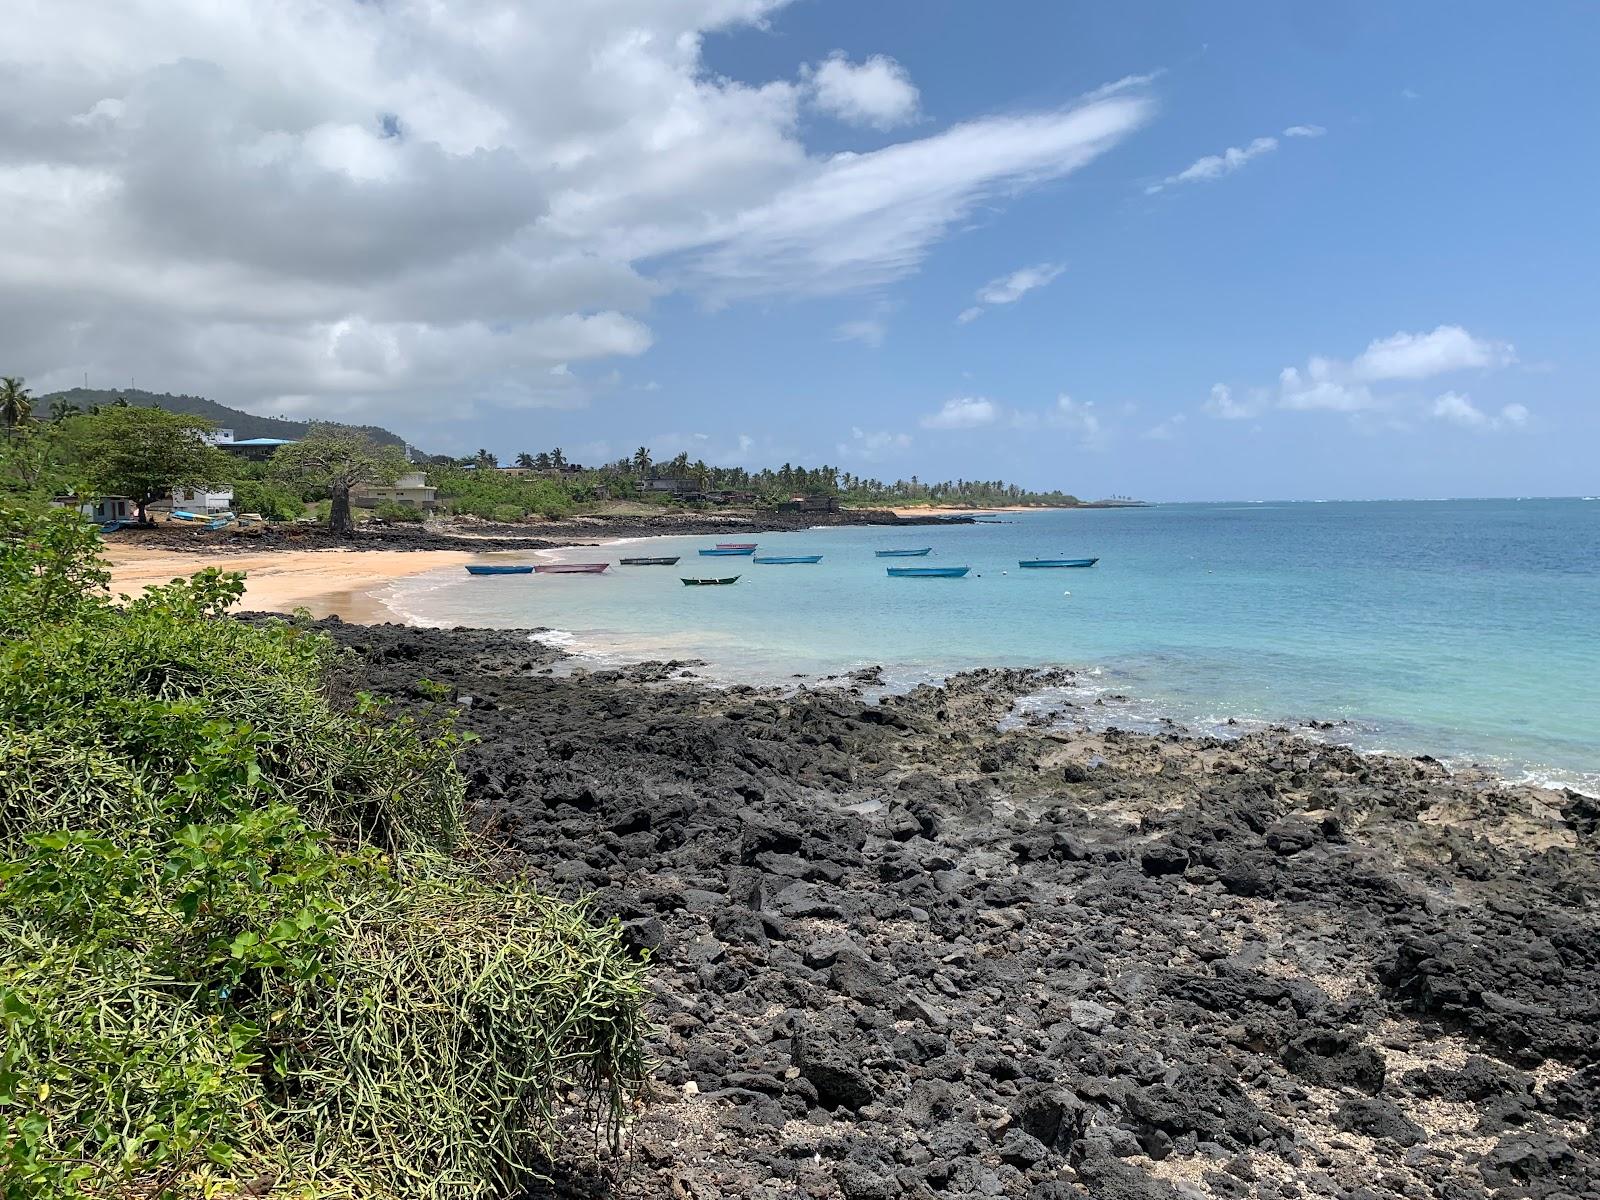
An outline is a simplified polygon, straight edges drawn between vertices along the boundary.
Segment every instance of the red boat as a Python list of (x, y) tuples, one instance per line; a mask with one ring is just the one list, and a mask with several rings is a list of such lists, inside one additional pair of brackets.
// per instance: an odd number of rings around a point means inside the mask
[(606, 562), (596, 563), (561, 563), (539, 564), (534, 566), (535, 573), (554, 574), (597, 574), (605, 572), (610, 564)]
[(751, 550), (757, 548), (757, 543), (716, 543), (716, 549)]

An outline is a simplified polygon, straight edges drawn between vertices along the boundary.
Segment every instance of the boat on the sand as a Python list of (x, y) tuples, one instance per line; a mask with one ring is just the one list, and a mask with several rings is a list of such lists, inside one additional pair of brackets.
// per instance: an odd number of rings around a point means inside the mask
[(723, 586), (735, 584), (741, 576), (707, 578), (680, 577), (682, 583), (686, 586)]
[(752, 561), (757, 564), (776, 565), (807, 564), (813, 564), (821, 561), (823, 556), (819, 555), (781, 556), (755, 556)]
[(1098, 561), (1098, 557), (1073, 559), (1045, 559), (1019, 560), (1019, 568), (1085, 568), (1094, 566)]
[(892, 549), (875, 551), (875, 556), (880, 558), (891, 557), (920, 557), (929, 555), (932, 547), (925, 547), (916, 549)]
[(701, 549), (697, 552), (702, 556), (753, 556), (755, 546), (748, 547), (720, 547), (712, 549)]
[(675, 565), (679, 560), (679, 556), (663, 556), (661, 557), (627, 557), (620, 559), (620, 565), (637, 566), (656, 566)]
[(511, 575), (532, 574), (534, 567), (528, 564), (470, 564), (465, 568), (469, 574), (482, 576), (497, 575)]
[(887, 574), (891, 577), (935, 578), (959, 578), (965, 576), (971, 567), (961, 566), (959, 567), (915, 567), (887, 568)]
[(599, 574), (605, 572), (611, 564), (604, 562), (594, 562), (590, 563), (556, 563), (536, 564), (533, 569), (536, 573), (547, 574)]

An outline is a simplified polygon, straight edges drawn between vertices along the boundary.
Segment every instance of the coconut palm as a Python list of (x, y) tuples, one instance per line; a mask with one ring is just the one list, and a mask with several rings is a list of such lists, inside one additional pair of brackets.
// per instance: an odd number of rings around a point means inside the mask
[(4, 426), (8, 439), (15, 430), (32, 419), (32, 398), (21, 377), (0, 377), (0, 421)]
[(535, 460), (533, 455), (529, 452), (523, 451), (516, 456), (515, 465), (521, 469), (533, 469), (535, 465)]

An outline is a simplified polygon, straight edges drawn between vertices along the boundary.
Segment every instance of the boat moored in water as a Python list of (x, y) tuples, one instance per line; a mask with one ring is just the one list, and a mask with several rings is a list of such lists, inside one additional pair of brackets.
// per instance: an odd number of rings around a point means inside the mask
[(629, 557), (620, 559), (620, 565), (631, 566), (658, 566), (675, 565), (679, 560), (679, 556), (663, 556), (661, 557)]
[(686, 586), (723, 586), (735, 584), (741, 576), (707, 578), (680, 577), (682, 583)]
[(963, 578), (969, 571), (971, 567), (961, 566), (959, 567), (917, 567), (887, 568), (887, 574), (891, 577), (941, 578)]
[(1047, 559), (1019, 560), (1019, 568), (1085, 568), (1094, 566), (1098, 561), (1097, 557), (1074, 559)]
[(754, 554), (755, 546), (745, 547), (719, 547), (712, 549), (699, 549), (698, 554), (702, 556), (750, 556)]
[(715, 548), (727, 550), (753, 550), (757, 548), (758, 543), (717, 543)]
[(469, 564), (465, 568), (468, 573), (477, 576), (500, 575), (516, 575), (531, 574), (535, 568), (530, 564)]
[(611, 564), (603, 562), (596, 563), (558, 563), (536, 564), (533, 569), (536, 573), (545, 574), (599, 574), (605, 572)]
[(929, 555), (932, 547), (925, 547), (916, 549), (898, 549), (878, 550), (874, 552), (876, 557), (882, 558), (889, 557), (920, 557)]
[(823, 556), (819, 555), (783, 556), (755, 556), (752, 561), (757, 564), (776, 565), (813, 564), (821, 561)]

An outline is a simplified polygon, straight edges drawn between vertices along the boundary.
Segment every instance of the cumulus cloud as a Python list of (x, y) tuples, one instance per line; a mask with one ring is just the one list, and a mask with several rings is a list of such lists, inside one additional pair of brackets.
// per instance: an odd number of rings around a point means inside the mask
[(1259, 406), (1235, 398), (1231, 388), (1227, 385), (1219, 382), (1212, 387), (1208, 398), (1202, 405), (1203, 411), (1213, 417), (1225, 420), (1239, 420), (1248, 419), (1257, 415), (1259, 411)]
[(1141, 436), (1148, 440), (1166, 441), (1175, 440), (1182, 431), (1182, 427), (1186, 422), (1186, 414), (1179, 413), (1167, 418), (1146, 430)]
[(1458, 370), (1505, 367), (1516, 361), (1515, 349), (1510, 344), (1475, 337), (1459, 326), (1441, 325), (1429, 333), (1399, 332), (1387, 338), (1374, 340), (1353, 364), (1354, 375), (1365, 380), (1417, 380)]
[(920, 418), (922, 428), (947, 430), (968, 429), (991, 425), (999, 418), (1000, 410), (995, 403), (985, 398), (955, 398), (945, 402), (938, 411)]
[(1058, 395), (1056, 405), (1047, 415), (1048, 424), (1068, 430), (1087, 448), (1097, 448), (1103, 443), (1105, 430), (1092, 401), (1078, 401), (1066, 393)]
[(872, 56), (860, 64), (852, 64), (843, 51), (835, 51), (827, 59), (803, 72), (812, 89), (812, 103), (821, 110), (848, 123), (886, 130), (909, 123), (917, 118), (920, 95), (905, 69), (893, 58), (880, 54)]
[(314, 0), (220, 7), (202, 0), (58, 0), (13, 25), (3, 51), (9, 88), (0, 127), (0, 358), (39, 389), (128, 378), (274, 412), (290, 396), (317, 412), (406, 412), (417, 425), (491, 405), (581, 404), (610, 378), (605, 360), (639, 355), (653, 343), (647, 309), (666, 290), (687, 288), (710, 300), (829, 294), (884, 284), (915, 270), (931, 247), (981, 205), (1079, 169), (1150, 119), (1153, 101), (1135, 86), (1057, 109), (980, 119), (862, 154), (817, 155), (802, 140), (803, 106), (827, 103), (877, 125), (915, 115), (915, 90), (892, 59), (828, 60), (800, 78), (738, 81), (708, 72), (700, 48), (707, 33), (762, 24), (786, 0), (619, 0), (576, 6), (543, 0), (328, 5)]
[(1530, 416), (1529, 410), (1520, 403), (1507, 404), (1494, 414), (1486, 412), (1474, 404), (1468, 396), (1454, 392), (1446, 392), (1435, 399), (1429, 411), (1434, 418), (1479, 432), (1490, 432), (1521, 429), (1526, 426)]

